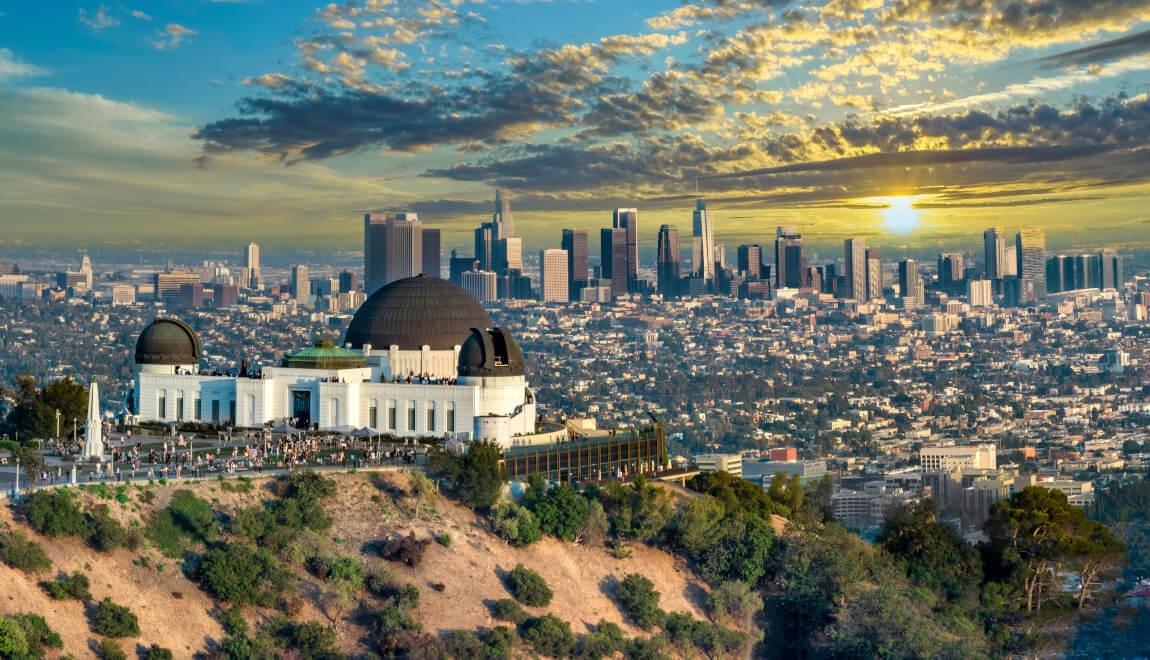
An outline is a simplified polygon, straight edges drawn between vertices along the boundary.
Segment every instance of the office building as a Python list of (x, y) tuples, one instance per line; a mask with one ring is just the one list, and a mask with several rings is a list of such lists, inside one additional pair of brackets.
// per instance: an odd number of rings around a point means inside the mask
[(493, 271), (467, 271), (462, 274), (462, 288), (479, 302), (492, 302), (498, 299), (498, 276)]
[(495, 229), (492, 223), (488, 222), (482, 224), (474, 230), (474, 259), (478, 264), (480, 270), (487, 270), (494, 271), (495, 265)]
[(746, 279), (757, 280), (762, 277), (762, 245), (754, 244), (749, 245), (740, 245), (737, 249), (737, 271), (744, 274)]
[(715, 249), (713, 219), (709, 213), (703, 200), (698, 198), (692, 218), (692, 264), (693, 274), (702, 280), (702, 285), (705, 291), (713, 291), (715, 279)]
[(626, 229), (626, 246), (625, 250), (626, 266), (626, 277), (628, 292), (633, 293), (639, 292), (638, 277), (639, 255), (638, 246), (638, 211), (634, 208), (616, 208), (613, 213), (612, 227), (616, 229)]
[(602, 279), (610, 281), (613, 296), (617, 297), (627, 294), (627, 230), (623, 228), (602, 228), (600, 234), (600, 247), (601, 257), (600, 266)]
[(393, 281), (420, 274), (423, 270), (422, 260), (423, 254), (422, 240), (423, 228), (417, 214), (408, 212), (390, 212), (381, 214), (369, 213), (364, 215), (365, 229), (365, 288), (369, 295)]
[(563, 229), (561, 247), (566, 251), (568, 260), (567, 273), (569, 290), (568, 295), (570, 301), (579, 301), (581, 297), (581, 290), (586, 286), (589, 279), (589, 267), (588, 234), (585, 229)]
[(984, 235), (984, 276), (988, 279), (994, 281), (996, 290), (1000, 287), (1000, 283), (1006, 276), (1006, 243), (1005, 234), (999, 226), (985, 230)]
[(422, 248), (421, 259), (422, 272), (430, 277), (442, 278), (441, 265), (441, 229), (422, 228), (421, 247)]
[(967, 281), (967, 294), (968, 302), (971, 307), (990, 307), (994, 306), (993, 293), (993, 283), (988, 279), (979, 279)]
[(957, 287), (963, 280), (965, 276), (964, 265), (964, 255), (961, 253), (952, 252), (948, 253), (940, 253), (938, 257), (938, 271), (939, 285), (946, 291), (954, 293)]
[(920, 462), (923, 471), (943, 471), (950, 472), (966, 470), (997, 470), (995, 444), (979, 444), (977, 445), (923, 447), (920, 451)]
[(778, 227), (776, 231), (775, 252), (775, 284), (777, 288), (803, 288), (806, 284), (804, 280), (804, 274), (807, 267), (803, 253), (803, 238), (794, 227)]
[(544, 302), (563, 302), (568, 300), (570, 296), (570, 290), (568, 282), (568, 252), (563, 249), (545, 249), (540, 252), (541, 278), (539, 289), (539, 299)]
[(312, 292), (311, 288), (312, 284), (309, 275), (309, 268), (305, 265), (297, 265), (292, 267), (291, 274), (291, 296), (301, 305), (311, 307), (311, 302)]
[[(111, 298), (113, 306), (135, 305), (136, 301), (136, 287), (130, 284), (116, 284), (111, 287)], [(2, 279), (4, 276), (0, 275), (0, 284), (2, 284)]]
[(169, 309), (179, 307), (181, 303), (181, 286), (185, 284), (197, 284), (201, 282), (200, 274), (187, 271), (168, 271), (154, 274), (154, 287), (155, 299)]
[(354, 271), (344, 270), (339, 275), (339, 293), (349, 293), (358, 290), (359, 286), (358, 275)]
[(666, 299), (677, 297), (679, 293), (680, 271), (680, 242), (678, 229), (670, 225), (665, 224), (660, 227), (658, 234), (657, 257), (657, 292)]
[(845, 297), (861, 302), (870, 299), (867, 284), (868, 264), (866, 242), (864, 238), (851, 238), (844, 241), (846, 288)]
[(873, 300), (882, 298), (885, 285), (880, 254), (878, 248), (867, 248), (866, 252), (867, 274), (866, 280), (867, 284), (867, 300)]
[(249, 242), (245, 248), (243, 262), (242, 280), (241, 285), (245, 288), (254, 290), (258, 290), (262, 289), (262, 276), (259, 245), (254, 242)]
[(198, 309), (204, 306), (204, 288), (201, 282), (181, 284), (179, 293), (175, 300), (175, 307), (182, 309)]
[(473, 270), (482, 270), (478, 261), (472, 256), (462, 256), (458, 255), (457, 250), (453, 249), (450, 256), (449, 263), (449, 280), (457, 285), (462, 286), (462, 273)]
[(496, 189), (492, 222), (492, 226), (495, 240), (501, 240), (515, 236), (513, 216), (510, 203), (511, 197), (508, 189), (501, 187)]
[(238, 304), (239, 296), (239, 289), (237, 285), (227, 284), (221, 284), (215, 286), (213, 290), (213, 306), (218, 309), (222, 309), (232, 307)]
[(913, 259), (905, 259), (900, 261), (898, 267), (900, 295), (903, 299), (913, 299), (915, 304), (922, 304), (923, 300), (918, 298), (919, 292), (919, 276), (917, 270), (917, 262)]

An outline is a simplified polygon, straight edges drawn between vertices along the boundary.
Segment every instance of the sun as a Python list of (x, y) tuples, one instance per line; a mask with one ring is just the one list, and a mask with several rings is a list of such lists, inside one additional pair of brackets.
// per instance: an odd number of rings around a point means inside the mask
[(914, 205), (917, 200), (917, 196), (893, 196), (880, 198), (876, 200), (884, 204), (882, 211), (886, 229), (895, 233), (906, 233), (914, 230), (918, 227), (920, 220), (919, 212)]

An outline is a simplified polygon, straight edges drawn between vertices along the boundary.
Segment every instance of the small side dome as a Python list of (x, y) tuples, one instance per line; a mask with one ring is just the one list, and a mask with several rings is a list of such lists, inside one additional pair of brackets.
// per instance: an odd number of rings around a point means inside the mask
[(192, 328), (180, 320), (167, 318), (162, 318), (154, 321), (144, 329), (137, 340), (135, 354), (135, 363), (141, 365), (189, 365), (198, 363), (202, 353), (201, 344), (198, 336)]
[(460, 348), (458, 367), (459, 377), (486, 377), (525, 376), (525, 367), (523, 353), (510, 333), (500, 328), (485, 329), (471, 328), (471, 334)]

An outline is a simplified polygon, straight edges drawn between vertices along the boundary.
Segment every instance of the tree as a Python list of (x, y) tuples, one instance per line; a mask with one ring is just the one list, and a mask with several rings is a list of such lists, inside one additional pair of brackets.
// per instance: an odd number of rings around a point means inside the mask
[(646, 542), (652, 540), (663, 530), (673, 513), (673, 505), (670, 497), (666, 490), (648, 482), (643, 476), (638, 476), (631, 484), (611, 483), (601, 492), (601, 498), (613, 526), (616, 535), (622, 538)]
[(739, 581), (728, 581), (722, 583), (713, 589), (707, 596), (707, 608), (711, 617), (716, 623), (723, 624), (733, 622), (739, 625), (748, 625), (755, 614), (762, 608), (763, 600), (747, 583)]
[(995, 503), (984, 526), (994, 552), (1005, 559), (1004, 563), (1015, 562), (1021, 575), (1027, 612), (1040, 612), (1043, 602), (1059, 592), (1051, 582), (1060, 571), (1076, 570), (1079, 578), (1078, 602), (1080, 606), (1086, 603), (1100, 573), (1117, 563), (1125, 554), (1125, 546), (1104, 526), (1087, 518), (1084, 510), (1071, 506), (1064, 493), (1040, 487), (1029, 487), (1006, 500)]
[(757, 585), (767, 573), (772, 548), (774, 544), (774, 533), (769, 524), (761, 518), (743, 513), (737, 513), (724, 519), (718, 528), (718, 536), (711, 545), (696, 552), (701, 575), (712, 584), (733, 580), (745, 582), (751, 585)]
[(723, 504), (717, 499), (709, 495), (703, 495), (684, 502), (671, 521), (669, 527), (669, 535), (674, 545), (690, 553), (696, 553), (714, 544), (717, 536), (721, 534), (720, 524), (726, 514)]
[(592, 547), (602, 546), (610, 530), (610, 522), (601, 502), (596, 499), (589, 502), (586, 515), (577, 533), (577, 541)]
[(523, 547), (538, 541), (542, 538), (542, 531), (537, 518), (526, 508), (511, 502), (503, 502), (498, 504), (491, 509), (490, 518), (494, 532), (509, 543), (513, 545)]
[(40, 534), (51, 537), (59, 537), (84, 534), (86, 528), (84, 516), (70, 492), (65, 489), (49, 489), (36, 491), (24, 498), (23, 511), (30, 526)]
[(29, 439), (54, 437), (56, 433), (56, 410), (60, 411), (60, 435), (68, 437), (73, 433), (73, 420), (82, 421), (87, 417), (87, 388), (69, 378), (52, 381), (41, 389), (33, 376), (19, 376), (15, 382), (16, 404), (6, 421), (12, 430)]
[(540, 480), (533, 482), (524, 503), (539, 520), (543, 532), (569, 542), (575, 542), (587, 516), (589, 505), (587, 499), (581, 495), (568, 483), (549, 489)]
[(108, 598), (104, 598), (96, 607), (93, 613), (93, 621), (92, 630), (98, 634), (111, 638), (128, 637), (135, 637), (140, 634), (137, 617), (128, 607), (115, 604)]
[(462, 455), (456, 455), (444, 449), (433, 454), (431, 463), (435, 472), (445, 477), (451, 484), (450, 491), (460, 502), (472, 509), (483, 511), (493, 506), (501, 496), (506, 477), (502, 464), (502, 451), (497, 443), (486, 441), (472, 443)]
[(661, 623), (664, 615), (659, 606), (660, 593), (654, 589), (654, 584), (647, 578), (639, 574), (629, 574), (618, 584), (615, 590), (615, 596), (624, 612), (634, 621), (636, 625), (644, 630), (651, 630)]
[(952, 602), (958, 602), (976, 595), (982, 578), (982, 562), (977, 550), (963, 539), (952, 526), (938, 522), (938, 506), (932, 499), (926, 499), (891, 511), (878, 538), (878, 544), (899, 560), (911, 580), (943, 595)]
[(575, 647), (576, 639), (570, 628), (570, 624), (563, 620), (549, 614), (529, 620), (522, 625), (522, 638), (529, 643), (540, 653), (546, 656), (557, 658), (567, 657)]
[(428, 477), (422, 472), (415, 471), (410, 473), (409, 485), (412, 497), (414, 500), (414, 510), (413, 517), (418, 520), (420, 518), (422, 510), (426, 508), (432, 497), (434, 492), (434, 485)]
[(526, 605), (534, 607), (542, 607), (547, 605), (552, 601), (553, 593), (542, 576), (519, 563), (513, 570), (508, 573), (507, 580), (508, 589), (516, 600)]

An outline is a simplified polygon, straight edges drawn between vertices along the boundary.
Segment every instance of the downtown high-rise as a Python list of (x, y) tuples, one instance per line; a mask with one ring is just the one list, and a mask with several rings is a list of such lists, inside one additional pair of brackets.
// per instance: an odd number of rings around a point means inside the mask
[(679, 295), (680, 277), (680, 241), (678, 229), (670, 225), (665, 224), (660, 227), (658, 234), (657, 259), (657, 291), (665, 299), (673, 298)]
[(543, 302), (566, 302), (570, 296), (568, 280), (568, 254), (566, 250), (553, 248), (540, 251), (541, 280), (539, 287), (539, 299)]
[(245, 248), (244, 252), (242, 278), (242, 286), (249, 289), (258, 290), (262, 288), (262, 277), (260, 259), (260, 250), (259, 245), (254, 242), (249, 242)]
[(616, 229), (624, 229), (626, 233), (625, 257), (626, 261), (626, 279), (628, 292), (633, 293), (639, 292), (638, 273), (639, 260), (638, 241), (638, 210), (634, 208), (616, 208), (613, 213), (612, 227)]
[(692, 222), (692, 267), (694, 277), (702, 280), (702, 288), (708, 292), (713, 292), (715, 283), (715, 268), (716, 258), (715, 251), (713, 219), (710, 214), (703, 199), (699, 198), (696, 202), (696, 207), (693, 213)]
[(846, 284), (845, 297), (859, 302), (863, 302), (869, 299), (867, 283), (868, 266), (866, 242), (864, 238), (849, 238), (844, 241), (845, 270)]
[(1016, 235), (1017, 275), (1021, 280), (1032, 283), (1036, 296), (1041, 296), (1045, 294), (1046, 246), (1045, 234), (1042, 230), (1034, 227), (1024, 227)]
[(780, 288), (803, 288), (806, 284), (805, 272), (807, 267), (803, 252), (803, 237), (794, 227), (781, 227), (776, 228), (775, 255), (775, 287)]
[(572, 301), (580, 301), (582, 290), (586, 286), (589, 280), (588, 232), (584, 229), (563, 229), (561, 247), (567, 254), (568, 299)]
[(423, 272), (423, 227), (416, 213), (404, 212), (370, 213), (364, 215), (365, 231), (364, 247), (365, 269), (365, 291), (369, 295), (393, 281), (417, 275)]

